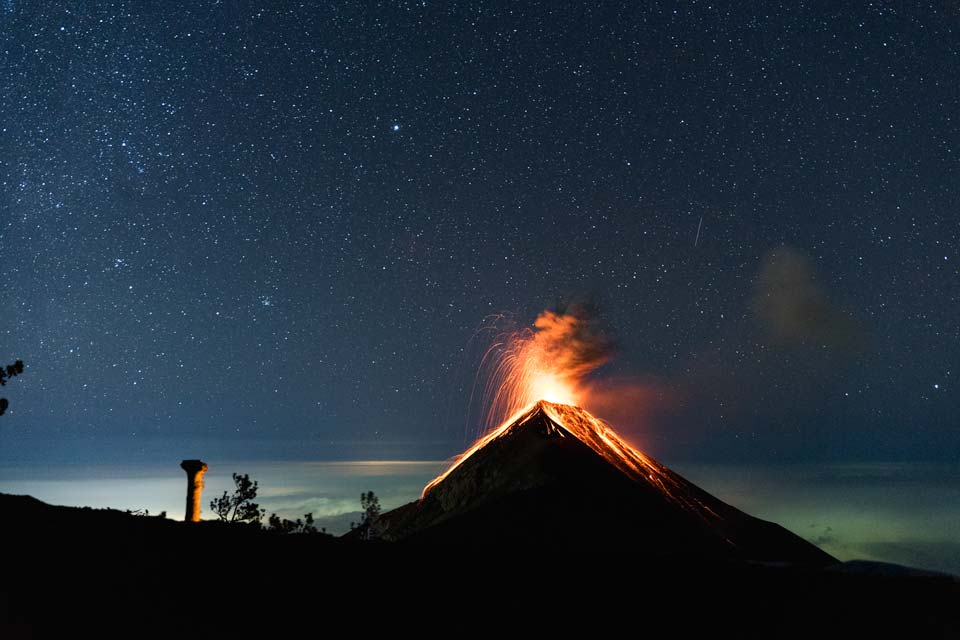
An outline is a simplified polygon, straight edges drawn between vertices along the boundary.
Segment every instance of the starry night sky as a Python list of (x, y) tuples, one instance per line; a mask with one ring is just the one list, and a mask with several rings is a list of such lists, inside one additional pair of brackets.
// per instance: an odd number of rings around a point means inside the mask
[(520, 327), (557, 302), (589, 300), (618, 346), (618, 358), (596, 374), (610, 384), (643, 389), (637, 410), (609, 417), (632, 440), (663, 459), (792, 460), (954, 460), (960, 450), (960, 251), (960, 6), (953, 2), (776, 3), (612, 2), (578, 8), (564, 2), (0, 2), (0, 233), (3, 364), (22, 357), (27, 371), (3, 389), (12, 406), (0, 420), (0, 463), (89, 464), (226, 456), (254, 459), (441, 459), (460, 451), (472, 432), (466, 411), (487, 315), (504, 312)]

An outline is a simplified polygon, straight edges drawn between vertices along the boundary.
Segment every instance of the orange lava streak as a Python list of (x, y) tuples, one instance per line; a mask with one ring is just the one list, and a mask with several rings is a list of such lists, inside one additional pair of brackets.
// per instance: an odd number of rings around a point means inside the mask
[(502, 435), (502, 433), (531, 408), (527, 408), (520, 411), (509, 418), (501, 425), (480, 438), (457, 458), (451, 466), (440, 475), (427, 484), (423, 490), (421, 495), (421, 499), (427, 495), (431, 489), (443, 480), (461, 464), (475, 452), (490, 442)]
[(633, 479), (652, 484), (669, 498), (696, 512), (708, 511), (710, 515), (717, 515), (699, 501), (688, 496), (689, 492), (682, 489), (684, 485), (679, 477), (671, 473), (662, 465), (626, 443), (603, 421), (597, 418), (582, 408), (543, 402), (539, 404), (549, 418), (568, 431), (614, 466)]

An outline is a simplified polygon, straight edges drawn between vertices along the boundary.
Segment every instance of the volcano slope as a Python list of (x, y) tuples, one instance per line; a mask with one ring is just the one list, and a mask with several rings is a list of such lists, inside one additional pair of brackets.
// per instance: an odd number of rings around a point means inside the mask
[(420, 499), (383, 515), (381, 522), (383, 538), (410, 543), (492, 550), (502, 548), (593, 552), (600, 548), (662, 559), (681, 557), (685, 559), (738, 560), (823, 566), (837, 562), (833, 557), (776, 524), (754, 518), (725, 503), (620, 440), (607, 425), (581, 408), (540, 401), (477, 443), (448, 472), (429, 485)]

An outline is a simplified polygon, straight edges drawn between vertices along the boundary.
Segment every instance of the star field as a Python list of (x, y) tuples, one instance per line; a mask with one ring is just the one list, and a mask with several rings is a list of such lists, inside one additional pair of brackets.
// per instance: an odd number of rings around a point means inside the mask
[(159, 459), (228, 455), (273, 458), (443, 458), (460, 450), (478, 349), (474, 335), (486, 316), (507, 311), (523, 325), (556, 300), (594, 299), (619, 346), (619, 358), (600, 375), (641, 381), (655, 390), (656, 410), (643, 424), (623, 426), (655, 454), (696, 457), (886, 459), (956, 457), (960, 370), (960, 179), (960, 10), (950, 3), (766, 4), (759, 13), (738, 3), (658, 2), (575, 7), (562, 3), (22, 2), (0, 4), (0, 252), (4, 259), (0, 340), (6, 360), (23, 359), (28, 370), (3, 390), (12, 403), (0, 426), (3, 461)]

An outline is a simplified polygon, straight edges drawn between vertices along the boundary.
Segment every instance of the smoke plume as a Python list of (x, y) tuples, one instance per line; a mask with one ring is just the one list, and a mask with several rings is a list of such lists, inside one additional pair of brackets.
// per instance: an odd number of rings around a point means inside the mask
[(557, 373), (561, 377), (575, 386), (581, 386), (588, 374), (609, 361), (614, 356), (614, 345), (612, 341), (601, 328), (592, 309), (583, 305), (576, 305), (564, 311), (557, 312), (545, 310), (535, 319), (531, 349), (545, 365)]
[(781, 345), (802, 344), (842, 351), (858, 350), (863, 346), (864, 338), (863, 329), (854, 317), (832, 303), (815, 279), (813, 266), (805, 254), (790, 246), (782, 246), (767, 253), (762, 262), (757, 278), (751, 307), (769, 342)]

